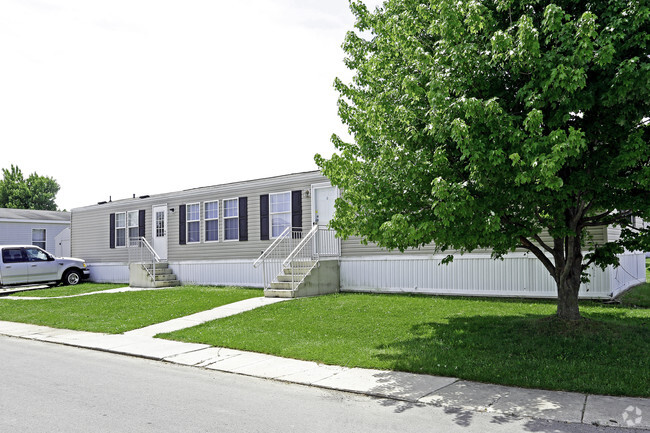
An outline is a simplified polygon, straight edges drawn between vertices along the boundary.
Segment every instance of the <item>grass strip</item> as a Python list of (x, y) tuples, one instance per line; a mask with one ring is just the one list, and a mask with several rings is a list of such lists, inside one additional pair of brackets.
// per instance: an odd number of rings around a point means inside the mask
[(199, 312), (246, 299), (263, 295), (262, 290), (230, 287), (184, 286), (167, 289), (147, 291), (116, 293), (105, 293), (64, 299), (22, 300), (0, 299), (0, 320), (42, 325), (59, 328), (116, 334)]
[(650, 309), (636, 309), (591, 302), (581, 302), (581, 311), (586, 320), (577, 326), (570, 326), (549, 317), (556, 311), (555, 301), (356, 294), (337, 294), (276, 304), (160, 336), (164, 338), (258, 352), (337, 365), (424, 373), (506, 385), (611, 395), (650, 396)]
[(82, 283), (74, 286), (57, 286), (49, 288), (12, 293), (11, 296), (22, 297), (51, 297), (68, 296), (107, 290), (128, 286), (128, 284), (111, 284), (89, 283)]

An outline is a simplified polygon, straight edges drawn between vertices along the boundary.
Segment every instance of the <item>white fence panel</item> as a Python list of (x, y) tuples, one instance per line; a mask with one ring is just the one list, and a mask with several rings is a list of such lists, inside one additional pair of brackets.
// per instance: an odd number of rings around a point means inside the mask
[(230, 285), (252, 287), (263, 287), (263, 275), (262, 270), (253, 268), (253, 260), (226, 260), (222, 261), (188, 262), (169, 262), (170, 266), (177, 277), (184, 284), (221, 285)]
[(620, 256), (620, 266), (614, 269), (611, 266), (608, 270), (610, 274), (612, 292), (615, 296), (630, 287), (644, 282), (646, 278), (645, 263), (645, 254), (641, 252), (636, 252), (634, 253), (630, 253)]
[[(358, 291), (398, 293), (453, 294), (460, 295), (491, 296), (557, 297), (557, 292), (555, 283), (541, 263), (532, 255), (520, 253), (511, 253), (502, 260), (494, 260), (485, 254), (468, 254), (456, 257), (449, 265), (441, 265), (442, 256), (423, 256), (413, 255), (370, 257), (357, 257), (341, 258), (341, 291)], [(604, 272), (597, 267), (590, 270), (591, 282), (581, 285), (580, 296), (584, 298), (608, 298), (611, 292), (608, 271)]]
[(98, 283), (108, 283), (129, 284), (130, 275), (129, 272), (129, 267), (127, 263), (89, 263), (88, 265), (90, 272), (89, 280)]

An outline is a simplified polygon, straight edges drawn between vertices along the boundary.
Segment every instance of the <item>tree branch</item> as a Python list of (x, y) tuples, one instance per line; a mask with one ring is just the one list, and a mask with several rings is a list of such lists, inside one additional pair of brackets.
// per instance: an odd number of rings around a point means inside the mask
[(544, 242), (538, 234), (536, 234), (532, 237), (534, 237), (535, 241), (547, 251), (551, 254), (554, 255), (554, 250), (548, 245)]
[(523, 236), (520, 236), (521, 247), (529, 250), (538, 258), (553, 277), (556, 280), (556, 269), (554, 265), (539, 247), (535, 246), (532, 242)]

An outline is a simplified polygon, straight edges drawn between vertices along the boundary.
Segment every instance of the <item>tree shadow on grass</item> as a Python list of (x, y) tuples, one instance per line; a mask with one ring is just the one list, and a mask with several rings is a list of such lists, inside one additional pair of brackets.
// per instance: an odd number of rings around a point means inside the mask
[(550, 320), (544, 316), (479, 316), (450, 318), (446, 323), (429, 322), (413, 325), (409, 337), (378, 347), (377, 359), (390, 364), (392, 369), (513, 386), (571, 391), (585, 393), (650, 397), (650, 362), (647, 355), (650, 351), (650, 318), (625, 317), (625, 311), (604, 313), (592, 313), (587, 320), (577, 326), (569, 326), (557, 320)]
[[(410, 397), (412, 402), (385, 400), (382, 404), (395, 407), (395, 412), (402, 412), (426, 402), (443, 408), (444, 413), (454, 417), (453, 421), (459, 426), (470, 427), (477, 412), (495, 412), (490, 422), (498, 424), (522, 422), (520, 416), (543, 418), (527, 421), (521, 426), (528, 432), (563, 431), (556, 422), (543, 420), (559, 414), (580, 423), (586, 393), (648, 397), (650, 393), (650, 362), (646, 356), (650, 351), (650, 322), (648, 318), (628, 317), (622, 310), (589, 314), (589, 319), (575, 326), (539, 315), (517, 316), (483, 316), (451, 318), (445, 323), (430, 322), (413, 325), (409, 337), (378, 347), (377, 359), (390, 363), (394, 372), (377, 373), (380, 383), (376, 390), (378, 394), (396, 388)], [(399, 375), (399, 370), (483, 382), (463, 390), (464, 381), (447, 384), (431, 382), (428, 395), (425, 390), (428, 385)], [(529, 393), (524, 389), (512, 389), (505, 386), (566, 391), (572, 392), (545, 391)], [(440, 401), (432, 398), (440, 393)]]

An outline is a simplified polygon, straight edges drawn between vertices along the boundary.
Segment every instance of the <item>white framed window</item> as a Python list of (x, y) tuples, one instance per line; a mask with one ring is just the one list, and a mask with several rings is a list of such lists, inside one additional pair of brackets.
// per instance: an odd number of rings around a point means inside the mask
[(224, 240), (239, 240), (239, 201), (237, 197), (232, 199), (227, 199), (223, 201), (224, 223)]
[(115, 247), (126, 247), (126, 212), (115, 213)]
[(196, 243), (200, 242), (200, 203), (194, 203), (192, 204), (188, 204), (186, 208), (186, 213), (187, 239), (187, 243)]
[(136, 239), (139, 237), (139, 211), (128, 211), (126, 219), (127, 219), (128, 236), (130, 245), (136, 245), (137, 243)]
[(205, 202), (204, 205), (205, 234), (205, 242), (214, 242), (219, 240), (219, 201), (214, 201), (212, 202)]
[(291, 226), (291, 192), (279, 193), (269, 194), (269, 199), (271, 234), (271, 238), (276, 238), (281, 235), (286, 228)]
[(32, 245), (38, 246), (39, 247), (44, 250), (46, 250), (46, 229), (32, 229)]

